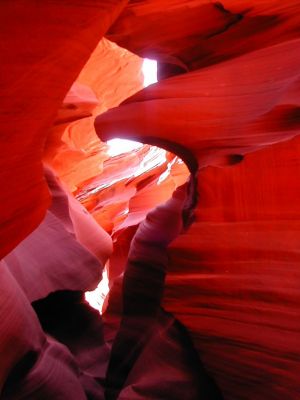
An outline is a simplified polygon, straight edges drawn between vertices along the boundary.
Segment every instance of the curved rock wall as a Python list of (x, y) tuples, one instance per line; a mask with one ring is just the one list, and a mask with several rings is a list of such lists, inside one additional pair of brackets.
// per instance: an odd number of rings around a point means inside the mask
[[(299, 220), (300, 38), (300, 0), (224, 1), (193, 0), (91, 1), (42, 2), (13, 0), (1, 2), (0, 9), (1, 60), (1, 141), (0, 200), (1, 226), (0, 315), (0, 399), (157, 399), (297, 400), (299, 396), (300, 353), (299, 296)], [(109, 257), (111, 290), (104, 319), (84, 303), (83, 291), (95, 288)], [(129, 154), (110, 158), (104, 141), (116, 136), (138, 140), (148, 145)], [(138, 56), (158, 59), (160, 82), (142, 90), (141, 60)], [(166, 149), (165, 160), (135, 176), (130, 175), (141, 162), (151, 156), (150, 143)], [(185, 160), (191, 174), (189, 183), (171, 193), (186, 181), (188, 174), (185, 166), (170, 151)]]

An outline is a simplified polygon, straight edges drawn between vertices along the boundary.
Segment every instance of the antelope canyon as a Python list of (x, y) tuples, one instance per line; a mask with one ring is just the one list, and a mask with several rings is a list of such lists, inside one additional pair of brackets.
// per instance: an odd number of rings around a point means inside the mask
[(1, 64), (0, 135), (0, 214), (0, 400), (300, 400), (300, 0), (42, 0), (1, 0), (0, 5)]

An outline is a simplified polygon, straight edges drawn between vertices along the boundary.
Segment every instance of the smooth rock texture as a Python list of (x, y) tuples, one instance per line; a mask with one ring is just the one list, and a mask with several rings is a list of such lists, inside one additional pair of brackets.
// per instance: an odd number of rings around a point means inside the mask
[(42, 220), (49, 205), (49, 193), (44, 179), (41, 158), (46, 138), (57, 111), (66, 93), (103, 35), (126, 3), (126, 1), (111, 0), (105, 1), (99, 0), (82, 3), (77, 1), (68, 1), (64, 4), (47, 0), (40, 4), (33, 1), (13, 1), (3, 1), (0, 6), (1, 46), (1, 65), (0, 69), (2, 97), (0, 106), (1, 112), (1, 171), (0, 175), (2, 192), (0, 203), (2, 233), (0, 258), (4, 256), (32, 231)]
[[(300, 0), (226, 0), (222, 2), (205, 0), (176, 0), (42, 1), (6, 0), (0, 3), (1, 77), (0, 119), (1, 123), (0, 222), (0, 399), (193, 400), (298, 400), (300, 391), (299, 258), (300, 228), (300, 68)], [(105, 301), (103, 317), (86, 303), (83, 292), (96, 288), (104, 267), (108, 273), (110, 292)], [(111, 156), (105, 141), (115, 137), (138, 140), (145, 145), (128, 153)], [(159, 82), (143, 89), (141, 57), (157, 59)]]
[(1, 399), (39, 399), (66, 398), (70, 396), (79, 400), (86, 399), (82, 386), (79, 381), (79, 371), (70, 353), (65, 347), (49, 338), (43, 333), (38, 320), (28, 300), (8, 270), (2, 265), (0, 270), (2, 287), (0, 307), (2, 316), (0, 329), (1, 335), (0, 347), (1, 359), (0, 379)]
[[(299, 37), (299, 0), (292, 0), (283, 3), (279, 0), (225, 0), (221, 2), (217, 1), (197, 0), (145, 0), (141, 1), (131, 1), (109, 30), (107, 37), (111, 40), (142, 56), (160, 60), (159, 73), (162, 77), (166, 77), (216, 64), (260, 48), (263, 48)], [(153, 31), (152, 26), (159, 27)]]
[(24, 291), (31, 302), (47, 297), (50, 293), (61, 290), (90, 290), (95, 288), (100, 279), (105, 264), (112, 252), (112, 242), (110, 236), (98, 226), (93, 219), (79, 203), (62, 188), (50, 169), (46, 169), (45, 174), (52, 196), (52, 203), (50, 208), (47, 212), (45, 218), (36, 230), (35, 230), (10, 253), (5, 257), (3, 261)]
[[(298, 272), (299, 214), (298, 156), (299, 112), (299, 37), (295, 24), (300, 23), (294, 13), (299, 7), (298, 1), (285, 5), (268, 1), (255, 4), (248, 13), (257, 11), (256, 23), (263, 29), (251, 32), (246, 44), (237, 33), (234, 40), (239, 42), (240, 50), (238, 54), (228, 53), (232, 50), (229, 31), (246, 30), (246, 18), (219, 35), (225, 53), (222, 57), (217, 46), (210, 60), (201, 57), (185, 70), (194, 70), (159, 82), (128, 99), (117, 109), (111, 110), (96, 119), (96, 127), (102, 139), (107, 139), (123, 130), (125, 136), (130, 131), (133, 138), (142, 137), (144, 141), (162, 145), (168, 149), (171, 142), (193, 171), (196, 157), (199, 170), (197, 174), (198, 185), (193, 200), (198, 202), (194, 212), (195, 223), (173, 243), (169, 250), (170, 260), (163, 303), (165, 308), (175, 314), (189, 331), (205, 365), (216, 380), (226, 399), (296, 399), (299, 392), (299, 350), (300, 337), (298, 320), (299, 310), (299, 297), (297, 289), (300, 277)], [(122, 23), (126, 20), (130, 29), (144, 29), (154, 18), (148, 2), (142, 2), (122, 16), (111, 31), (120, 42), (141, 54), (147, 54), (148, 42), (156, 39), (147, 28), (136, 49), (130, 35), (117, 35), (118, 29), (128, 32)], [(166, 48), (161, 46), (156, 54), (164, 63), (177, 43), (174, 36)], [(258, 24), (264, 14), (266, 20), (278, 13), (276, 24)], [(145, 25), (129, 24), (131, 19), (144, 20)], [(228, 2), (233, 6), (232, 11), (237, 12), (240, 7), (236, 2)], [(193, 43), (188, 34), (184, 38), (185, 42)]]
[[(184, 399), (209, 398), (222, 399), (221, 395), (206, 374), (185, 332), (175, 320), (161, 309), (160, 305), (164, 287), (164, 282), (168, 260), (166, 250), (168, 245), (179, 233), (182, 228), (182, 218), (181, 214), (186, 195), (187, 184), (175, 191), (173, 197), (162, 206), (158, 207), (147, 215), (145, 221), (141, 223), (132, 241), (128, 257), (128, 263), (124, 274), (123, 289), (123, 315), (118, 332), (113, 344), (106, 379), (106, 395), (108, 399), (145, 398), (154, 399), (163, 398)], [(161, 380), (161, 371), (164, 371), (164, 376)], [(174, 387), (175, 379), (179, 386)], [(177, 356), (172, 356), (173, 351)]]

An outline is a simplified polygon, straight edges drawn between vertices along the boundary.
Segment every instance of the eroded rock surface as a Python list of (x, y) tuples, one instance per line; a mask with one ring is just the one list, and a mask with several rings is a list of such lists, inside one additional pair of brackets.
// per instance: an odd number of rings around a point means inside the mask
[[(300, 1), (283, 2), (278, 0), (213, 2), (206, 0), (181, 1), (175, 0), (42, 2), (2, 1), (0, 7), (1, 65), (1, 171), (0, 366), (0, 399), (131, 399), (157, 399), (297, 400), (299, 396), (300, 353), (299, 297), (300, 189), (299, 133), (300, 125)], [(111, 289), (103, 318), (86, 304), (83, 293), (96, 287), (105, 266), (108, 271)], [(142, 148), (112, 158), (104, 141), (114, 137), (129, 138), (146, 143)], [(157, 58), (160, 82), (142, 90), (141, 57)]]

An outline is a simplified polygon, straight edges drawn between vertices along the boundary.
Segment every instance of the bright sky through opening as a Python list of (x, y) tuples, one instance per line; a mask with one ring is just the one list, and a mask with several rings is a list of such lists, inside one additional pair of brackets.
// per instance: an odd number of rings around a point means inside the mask
[[(96, 309), (102, 314), (102, 310), (105, 298), (109, 291), (109, 283), (106, 268), (103, 273), (102, 279), (97, 288), (93, 291), (85, 293), (85, 297), (88, 302), (92, 307)], [(144, 145), (139, 142), (122, 139), (115, 138), (107, 141), (108, 148), (107, 152), (110, 157), (112, 157), (138, 149)], [(142, 70), (144, 77), (144, 87), (157, 82), (157, 62), (154, 60), (144, 59), (143, 63)], [(164, 163), (166, 151), (164, 149), (159, 149)], [(143, 172), (141, 169), (144, 166), (140, 166), (139, 174)]]
[[(107, 141), (108, 148), (107, 152), (109, 156), (113, 157), (121, 154), (126, 153), (139, 148), (143, 145), (139, 142), (122, 139), (115, 138)], [(152, 84), (157, 82), (157, 61), (148, 59), (143, 59), (142, 71), (144, 76), (144, 80), (143, 84), (145, 88), (146, 87)]]
[(152, 84), (157, 82), (157, 61), (148, 59), (144, 59), (142, 69), (144, 77), (144, 87), (146, 87)]

